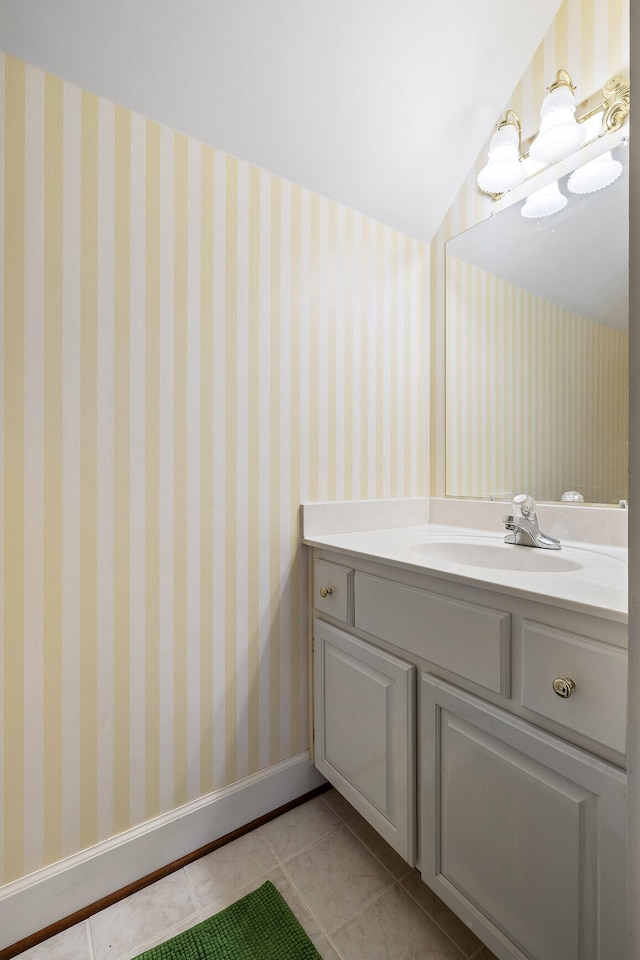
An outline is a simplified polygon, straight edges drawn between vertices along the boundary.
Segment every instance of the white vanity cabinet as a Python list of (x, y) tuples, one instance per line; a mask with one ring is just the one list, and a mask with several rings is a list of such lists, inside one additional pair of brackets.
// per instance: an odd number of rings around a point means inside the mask
[(423, 879), (501, 960), (612, 960), (625, 954), (625, 809), (626, 625), (534, 599), (346, 554), (315, 551), (314, 559), (314, 714), (316, 766), (409, 863), (416, 861)]

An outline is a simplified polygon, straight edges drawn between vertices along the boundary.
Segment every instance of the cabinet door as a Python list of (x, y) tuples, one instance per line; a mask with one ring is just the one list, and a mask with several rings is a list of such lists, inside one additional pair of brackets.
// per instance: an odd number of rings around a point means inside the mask
[(611, 960), (625, 955), (625, 773), (594, 757), (435, 678), (423, 674), (420, 687), (421, 735), (421, 876), (500, 958), (526, 960)]
[(416, 844), (415, 775), (415, 667), (317, 619), (314, 624), (314, 757), (317, 768), (410, 865), (415, 865)]

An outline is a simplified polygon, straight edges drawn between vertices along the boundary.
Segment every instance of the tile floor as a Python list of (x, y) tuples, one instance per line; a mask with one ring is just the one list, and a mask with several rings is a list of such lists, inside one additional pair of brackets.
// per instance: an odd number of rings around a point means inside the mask
[(325, 960), (496, 960), (482, 944), (421, 881), (418, 872), (410, 868), (335, 790), (330, 790), (41, 944), (21, 954), (19, 960), (127, 960), (221, 910), (268, 879), (276, 885)]

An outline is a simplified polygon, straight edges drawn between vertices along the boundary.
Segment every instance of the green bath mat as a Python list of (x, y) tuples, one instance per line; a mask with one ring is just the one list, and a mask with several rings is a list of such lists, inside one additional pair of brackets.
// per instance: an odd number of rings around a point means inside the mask
[(216, 915), (169, 940), (139, 955), (135, 960), (322, 960), (307, 935), (274, 885), (268, 880), (259, 888), (231, 905)]

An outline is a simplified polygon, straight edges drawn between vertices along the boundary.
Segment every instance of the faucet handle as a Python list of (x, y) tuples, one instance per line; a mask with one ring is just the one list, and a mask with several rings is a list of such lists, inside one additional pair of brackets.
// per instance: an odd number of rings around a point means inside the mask
[(513, 499), (512, 503), (514, 512), (516, 516), (520, 516), (537, 524), (536, 503), (532, 496), (527, 494), (518, 494)]

